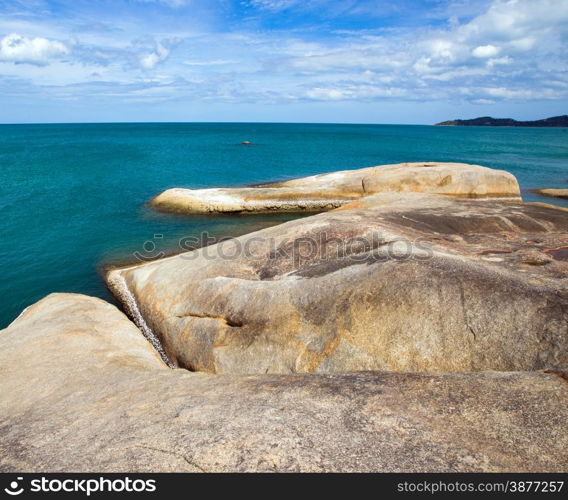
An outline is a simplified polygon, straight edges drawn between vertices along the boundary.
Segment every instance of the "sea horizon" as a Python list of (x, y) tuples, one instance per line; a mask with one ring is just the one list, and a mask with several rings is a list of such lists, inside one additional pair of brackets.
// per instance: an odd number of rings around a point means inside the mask
[[(197, 120), (193, 121), (175, 120), (154, 120), (138, 121), (134, 120), (128, 121), (120, 121), (71, 121), (27, 122), (0, 122), (0, 126), (13, 125), (82, 125), (97, 124), (101, 125), (124, 124), (207, 124), (211, 123), (216, 124), (279, 124), (302, 125), (378, 125), (401, 126), (441, 126), (436, 123), (406, 123), (370, 122), (334, 121), (249, 121), (215, 120)], [(479, 125), (468, 125), (468, 128), (487, 128), (487, 126)], [(514, 125), (503, 125), (498, 128), (519, 128)], [(545, 128), (537, 126), (523, 126), (523, 128)], [(551, 128), (568, 128), (568, 126), (564, 127), (548, 127)]]

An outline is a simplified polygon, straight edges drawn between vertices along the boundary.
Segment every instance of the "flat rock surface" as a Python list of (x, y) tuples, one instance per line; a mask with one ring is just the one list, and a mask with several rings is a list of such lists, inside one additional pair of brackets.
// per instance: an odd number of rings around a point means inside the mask
[(568, 211), (553, 206), (515, 202), (456, 200), (444, 197), (405, 194), (369, 196), (342, 208), (253, 233), (217, 245), (135, 267), (113, 270), (106, 278), (113, 292), (132, 311), (134, 307), (147, 328), (159, 337), (172, 363), (192, 370), (216, 373), (284, 373), (307, 372), (329, 373), (355, 370), (438, 371), (518, 370), (558, 369), (567, 366), (568, 336)]
[(546, 188), (544, 189), (539, 189), (535, 190), (536, 193), (547, 196), (568, 199), (568, 189)]
[(568, 386), (559, 373), (469, 373), (436, 374), (372, 373), (235, 376), (200, 374), (168, 369), (136, 328), (114, 307), (98, 299), (68, 294), (53, 294), (28, 309), (0, 335), (0, 470), (4, 472), (141, 471), (479, 471), (567, 471), (568, 429), (564, 411), (568, 404)]
[(520, 197), (519, 186), (514, 176), (510, 173), (481, 166), (458, 163), (443, 163), (427, 162), (385, 165), (354, 170), (333, 172), (282, 182), (243, 188), (220, 188), (195, 190), (180, 188), (166, 190), (151, 200), (151, 204), (159, 210), (183, 213), (193, 213), (307, 211), (323, 211), (338, 207), (351, 201), (371, 194), (418, 192), (477, 198), (482, 197)]

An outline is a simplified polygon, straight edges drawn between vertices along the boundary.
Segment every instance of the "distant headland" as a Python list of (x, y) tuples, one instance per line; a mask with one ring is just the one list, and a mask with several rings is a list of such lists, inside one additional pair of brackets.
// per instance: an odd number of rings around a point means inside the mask
[(503, 126), (526, 127), (568, 127), (568, 115), (562, 115), (544, 119), (531, 121), (519, 121), (509, 118), (502, 118), (482, 117), (465, 120), (460, 119), (445, 121), (435, 124), (441, 126)]

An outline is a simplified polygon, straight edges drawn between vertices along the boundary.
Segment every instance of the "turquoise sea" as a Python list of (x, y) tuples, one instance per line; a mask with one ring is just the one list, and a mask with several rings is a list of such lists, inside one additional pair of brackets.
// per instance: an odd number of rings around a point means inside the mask
[[(0, 327), (5, 327), (25, 307), (53, 291), (86, 293), (111, 300), (99, 273), (105, 266), (135, 261), (135, 252), (143, 258), (151, 258), (161, 252), (179, 251), (178, 240), (207, 231), (218, 237), (239, 233), (291, 218), (287, 216), (179, 216), (156, 213), (145, 205), (150, 198), (168, 187), (183, 186), (196, 188), (247, 184), (298, 177), (322, 172), (409, 161), (451, 161), (475, 163), (511, 171), (519, 180), (526, 200), (550, 202), (568, 206), (567, 202), (529, 194), (528, 189), (543, 187), (568, 187), (568, 129), (406, 126), (398, 125), (154, 123), (132, 124), (0, 125), (0, 197), (2, 245), (0, 249), (1, 297)], [(255, 146), (240, 146), (245, 139), (253, 142)]]

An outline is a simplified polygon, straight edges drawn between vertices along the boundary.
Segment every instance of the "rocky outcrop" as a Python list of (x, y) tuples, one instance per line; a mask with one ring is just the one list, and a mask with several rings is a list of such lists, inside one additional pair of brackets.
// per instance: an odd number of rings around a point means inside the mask
[(404, 194), (370, 196), (334, 211), (287, 223), (189, 253), (138, 266), (111, 271), (106, 279), (118, 298), (133, 297), (148, 327), (160, 338), (170, 359), (180, 367), (214, 373), (250, 373), (338, 372), (354, 370), (439, 371), (522, 370), (555, 369), (567, 365), (568, 319), (568, 221), (567, 211), (553, 206), (515, 202), (456, 200), (447, 197)]
[(240, 376), (200, 374), (168, 369), (150, 345), (121, 312), (101, 300), (78, 295), (53, 294), (28, 309), (0, 335), (0, 471), (68, 472), (267, 471), (527, 471), (566, 472), (568, 443), (565, 410), (568, 404), (568, 386), (559, 374), (533, 373), (408, 374), (400, 373), (371, 373)]
[(540, 194), (545, 196), (561, 198), (568, 199), (568, 189), (544, 188), (546, 189), (538, 189), (534, 190), (535, 193)]
[(519, 186), (514, 176), (507, 172), (480, 166), (456, 163), (408, 163), (380, 166), (348, 171), (341, 171), (282, 182), (245, 188), (186, 189), (174, 188), (165, 191), (151, 200), (152, 206), (159, 210), (183, 213), (193, 213), (307, 211), (323, 211), (335, 208), (362, 197), (380, 193), (431, 193), (473, 198), (488, 197), (520, 197)]

